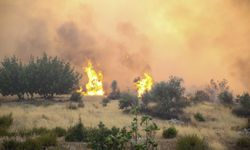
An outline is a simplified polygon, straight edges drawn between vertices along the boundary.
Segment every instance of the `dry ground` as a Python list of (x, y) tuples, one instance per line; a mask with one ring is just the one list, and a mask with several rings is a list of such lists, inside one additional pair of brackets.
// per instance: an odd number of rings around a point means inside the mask
[[(112, 101), (107, 107), (103, 107), (100, 103), (102, 98), (98, 97), (85, 97), (84, 99), (85, 107), (74, 110), (67, 109), (68, 103), (64, 101), (50, 102), (41, 100), (36, 102), (32, 102), (28, 100), (24, 102), (5, 102), (0, 105), (0, 115), (12, 113), (14, 118), (14, 122), (11, 129), (16, 130), (35, 127), (43, 127), (52, 128), (58, 126), (66, 128), (76, 123), (80, 117), (85, 126), (92, 127), (96, 126), (101, 121), (109, 127), (116, 126), (118, 127), (129, 126), (132, 119), (132, 115), (127, 114), (118, 109), (118, 101)], [(191, 123), (187, 125), (175, 125), (178, 130), (178, 136), (189, 134), (196, 134), (207, 139), (212, 149), (218, 150), (231, 149), (235, 143), (235, 140), (241, 136), (237, 130), (237, 129), (245, 126), (247, 121), (246, 120), (232, 115), (230, 108), (218, 104), (210, 103), (201, 104), (190, 106), (185, 109), (185, 114), (191, 118)], [(155, 121), (161, 129), (157, 134), (161, 149), (173, 149), (175, 140), (165, 140), (161, 138), (162, 129), (174, 125), (168, 121), (158, 119), (154, 118)], [(203, 114), (207, 120), (206, 122), (198, 122), (194, 120), (193, 115), (198, 112)]]

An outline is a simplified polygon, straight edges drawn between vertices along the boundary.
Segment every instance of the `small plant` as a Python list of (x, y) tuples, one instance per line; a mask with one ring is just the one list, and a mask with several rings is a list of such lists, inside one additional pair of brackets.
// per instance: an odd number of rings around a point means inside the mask
[(204, 122), (205, 120), (204, 116), (200, 113), (198, 113), (194, 114), (195, 121), (196, 120), (200, 122)]
[(88, 141), (87, 140), (87, 131), (83, 124), (82, 123), (80, 119), (79, 123), (78, 123), (74, 126), (68, 129), (67, 133), (65, 137), (65, 141), (74, 142)]
[(104, 106), (105, 108), (110, 101), (110, 99), (108, 98), (104, 98), (102, 101), (103, 108)]
[(8, 129), (0, 128), (0, 137), (8, 136), (9, 134), (7, 130)]
[(236, 144), (238, 148), (244, 149), (248, 150), (246, 149), (250, 149), (250, 137), (242, 137), (238, 139)]
[(71, 94), (70, 101), (77, 102), (78, 102), (82, 100), (82, 96), (81, 93), (78, 92), (74, 92)]
[(78, 109), (78, 104), (73, 102), (70, 102), (68, 106), (68, 109), (74, 110)]
[(170, 127), (164, 130), (163, 131), (162, 137), (163, 136), (165, 138), (172, 138), (176, 137), (176, 136), (178, 132), (176, 128), (174, 127)]
[(44, 147), (55, 146), (57, 145), (57, 138), (55, 134), (51, 133), (47, 134), (46, 134), (39, 136), (41, 137), (36, 138), (37, 142)]
[(78, 103), (78, 107), (83, 108), (85, 106), (83, 101), (82, 100)]
[(228, 104), (232, 104), (233, 102), (233, 94), (230, 92), (226, 90), (226, 91), (221, 92), (218, 96), (218, 97), (221, 102), (221, 103)]
[(27, 139), (26, 141), (22, 142), (21, 141), (19, 145), (18, 148), (19, 146), (18, 150), (38, 150), (42, 149), (42, 145), (35, 139)]
[(4, 115), (0, 117), (0, 128), (5, 128), (5, 129), (10, 127), (12, 125), (13, 121), (13, 119), (12, 114), (7, 114), (9, 115)]
[(208, 150), (209, 148), (208, 143), (203, 139), (202, 139), (196, 135), (188, 135), (181, 137), (177, 140), (177, 144), (176, 149), (179, 150)]
[(3, 150), (18, 150), (18, 149), (20, 146), (20, 142), (19, 142), (15, 140), (4, 140), (2, 144), (2, 146)]
[(66, 135), (66, 130), (65, 129), (60, 127), (57, 127), (52, 130), (52, 131), (57, 137), (61, 137), (65, 135)]

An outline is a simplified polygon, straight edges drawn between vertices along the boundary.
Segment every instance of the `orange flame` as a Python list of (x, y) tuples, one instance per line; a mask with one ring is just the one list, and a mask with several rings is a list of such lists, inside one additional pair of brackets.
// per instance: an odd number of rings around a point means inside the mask
[(88, 78), (88, 83), (84, 86), (86, 86), (86, 90), (88, 91), (84, 92), (82, 87), (79, 87), (81, 88), (76, 91), (84, 95), (88, 95), (92, 96), (99, 95), (99, 96), (104, 95), (103, 84), (103, 76), (101, 72), (99, 72), (97, 73), (94, 69), (92, 64), (89, 60), (88, 65), (88, 66), (84, 68), (84, 72), (87, 74)]
[(144, 74), (144, 78), (137, 81), (135, 84), (137, 88), (138, 97), (141, 98), (144, 93), (151, 90), (153, 85), (153, 79), (149, 74), (145, 73)]

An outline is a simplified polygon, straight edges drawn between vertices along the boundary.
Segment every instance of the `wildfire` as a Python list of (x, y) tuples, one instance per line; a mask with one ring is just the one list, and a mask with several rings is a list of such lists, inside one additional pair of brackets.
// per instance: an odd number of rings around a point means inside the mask
[(150, 91), (152, 87), (153, 83), (153, 79), (149, 74), (145, 73), (144, 74), (144, 78), (139, 80), (135, 82), (135, 84), (137, 88), (138, 97), (141, 98), (143, 94), (147, 91)]
[(86, 90), (88, 91), (84, 92), (82, 87), (81, 86), (79, 90), (76, 91), (83, 94), (84, 95), (91, 95), (89, 96), (100, 95), (98, 96), (104, 95), (103, 84), (103, 76), (101, 72), (99, 72), (97, 73), (94, 69), (92, 64), (89, 60), (88, 65), (88, 66), (84, 68), (84, 72), (87, 74), (88, 78), (88, 83), (86, 85)]

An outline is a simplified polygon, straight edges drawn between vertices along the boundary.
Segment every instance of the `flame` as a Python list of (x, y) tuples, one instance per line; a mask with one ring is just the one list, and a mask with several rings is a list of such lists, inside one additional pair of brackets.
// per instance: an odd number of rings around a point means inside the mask
[(76, 91), (84, 95), (91, 95), (89, 96), (100, 95), (98, 96), (104, 95), (103, 84), (103, 76), (101, 72), (99, 72), (97, 73), (94, 69), (92, 64), (89, 60), (88, 65), (88, 66), (84, 68), (84, 72), (87, 74), (88, 78), (88, 83), (86, 85), (86, 90), (88, 91), (84, 92), (83, 93), (83, 88), (81, 87)]
[(137, 81), (135, 84), (137, 88), (138, 97), (141, 98), (144, 93), (151, 90), (152, 88), (153, 83), (153, 79), (149, 74), (145, 73), (144, 74), (144, 78)]

